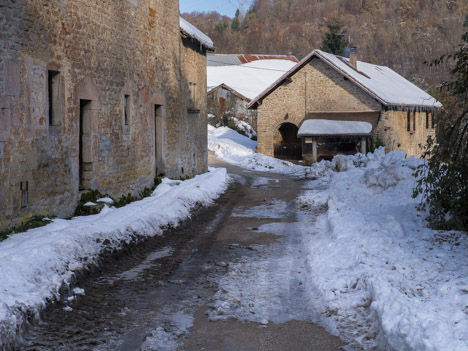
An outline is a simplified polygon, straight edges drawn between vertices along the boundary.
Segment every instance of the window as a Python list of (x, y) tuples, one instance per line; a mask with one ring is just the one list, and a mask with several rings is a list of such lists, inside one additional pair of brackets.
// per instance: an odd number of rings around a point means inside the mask
[(130, 117), (130, 107), (131, 103), (130, 99), (130, 95), (124, 95), (124, 105), (123, 109), (124, 119), (124, 125), (129, 125)]
[(49, 125), (54, 126), (60, 125), (61, 116), (62, 112), (61, 91), (61, 76), (60, 72), (56, 71), (48, 71), (48, 103)]
[(197, 84), (193, 82), (190, 82), (189, 85), (190, 97), (191, 101), (191, 105), (192, 107), (195, 106), (196, 100), (196, 88)]
[(416, 112), (409, 112), (408, 110), (407, 115), (407, 131), (411, 132), (412, 134), (416, 129)]
[(428, 112), (426, 112), (426, 129), (433, 129), (434, 127), (434, 115), (432, 113)]
[(25, 208), (28, 207), (28, 181), (24, 182), (26, 183), (20, 182), (21, 200), (21, 208)]

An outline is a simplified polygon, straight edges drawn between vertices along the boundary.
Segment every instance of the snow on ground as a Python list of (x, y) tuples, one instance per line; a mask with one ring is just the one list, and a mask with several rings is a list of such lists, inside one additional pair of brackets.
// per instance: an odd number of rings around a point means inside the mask
[(165, 322), (166, 325), (157, 327), (155, 331), (146, 336), (144, 341), (140, 348), (141, 351), (160, 351), (177, 350), (179, 343), (179, 338), (187, 333), (188, 329), (193, 326), (194, 318), (191, 311), (187, 312), (183, 311), (178, 311), (169, 316)]
[(249, 123), (245, 122), (247, 121), (240, 120), (234, 117), (230, 117), (230, 119), (234, 122), (236, 130), (242, 133), (251, 139), (257, 137), (257, 133), (256, 132)]
[(258, 230), (282, 236), (281, 243), (254, 247), (255, 252), (230, 264), (227, 274), (221, 279), (209, 316), (214, 320), (232, 317), (261, 323), (282, 322), (292, 319), (310, 320), (321, 323), (329, 332), (340, 335), (348, 344), (348, 349), (356, 348), (394, 350), (468, 350), (468, 245), (466, 233), (430, 230), (424, 218), (426, 214), (417, 211), (416, 206), (420, 200), (411, 197), (415, 181), (413, 174), (415, 167), (423, 161), (411, 157), (406, 159), (404, 153), (396, 151), (386, 154), (380, 148), (374, 154), (336, 157), (333, 161), (316, 164), (311, 173), (321, 177), (316, 180), (307, 181), (300, 196), (296, 200), (297, 223), (277, 222), (287, 205), (278, 201), (264, 207), (237, 211), (236, 215), (269, 218), (273, 221), (262, 226)]
[(239, 166), (251, 170), (295, 175), (300, 176), (304, 176), (309, 167), (299, 166), (290, 162), (281, 160), (258, 153), (256, 151), (257, 142), (246, 137), (227, 127), (222, 127), (216, 128), (208, 124), (208, 149), (214, 152), (217, 157), (225, 162)]
[(410, 197), (416, 181), (412, 175), (415, 167), (423, 161), (412, 158), (405, 159), (403, 152), (392, 152), (386, 155), (381, 148), (374, 154), (358, 157), (347, 157), (349, 171), (332, 174), (328, 189), (322, 193), (322, 200), (327, 196), (328, 211), (312, 230), (314, 235), (308, 246), (310, 260), (309, 266), (315, 272), (310, 278), (330, 315), (330, 319), (337, 328), (343, 330), (350, 326), (354, 329), (355, 335), (346, 334), (348, 338), (356, 338), (358, 343), (369, 348), (377, 346), (382, 349), (407, 350), (468, 350), (468, 245), (466, 233), (435, 231), (428, 228), (424, 218), (426, 214), (417, 211), (416, 207), (420, 200)]
[(208, 205), (224, 191), (228, 184), (228, 177), (225, 169), (215, 169), (211, 168), (209, 172), (185, 181), (176, 181), (165, 178), (151, 196), (118, 209), (106, 206), (100, 214), (84, 217), (76, 217), (70, 220), (56, 219), (49, 225), (14, 235), (0, 243), (0, 324), (0, 346), (9, 342), (16, 336), (25, 321), (25, 315), (38, 316), (41, 309), (45, 306), (46, 302), (60, 297), (59, 288), (72, 282), (74, 273), (96, 263), (100, 254), (108, 250), (118, 249), (124, 243), (130, 242), (141, 236), (149, 236), (160, 235), (166, 226), (176, 226), (183, 220), (189, 217), (192, 209), (199, 205)]

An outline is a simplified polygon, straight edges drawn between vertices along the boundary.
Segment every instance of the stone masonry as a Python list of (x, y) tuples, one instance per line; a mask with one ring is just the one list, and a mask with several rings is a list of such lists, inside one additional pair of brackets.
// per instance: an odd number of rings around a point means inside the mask
[[(206, 49), (196, 40), (189, 38), (181, 38), (181, 53), (182, 69), (185, 86), (185, 95), (189, 97), (189, 103), (186, 116), (186, 121), (182, 123), (180, 120), (174, 120), (174, 128), (182, 128), (181, 134), (186, 138), (178, 148), (184, 148), (176, 154), (168, 155), (168, 162), (178, 159), (179, 153), (184, 162), (179, 165), (171, 165), (171, 167), (180, 167), (182, 176), (192, 176), (201, 172), (206, 172), (208, 168), (207, 139), (207, 105), (206, 92), (207, 88), (206, 61)], [(174, 140), (176, 146), (181, 143), (180, 137)]]
[(274, 153), (274, 136), (282, 124), (291, 123), (299, 127), (307, 114), (325, 112), (375, 112), (380, 110), (380, 105), (376, 100), (339, 74), (330, 67), (318, 59), (314, 59), (291, 77), (291, 81), (285, 83), (264, 99), (258, 110), (258, 151), (272, 157)]
[(239, 120), (244, 120), (251, 125), (255, 131), (257, 127), (256, 122), (256, 110), (251, 110), (247, 109), (247, 106), (250, 101), (248, 98), (238, 93), (227, 86), (223, 84), (210, 90), (207, 95), (207, 102), (209, 117), (208, 121), (212, 126), (227, 125), (235, 129), (235, 125), (232, 121), (231, 116)]
[(97, 189), (116, 198), (128, 193), (136, 194), (144, 188), (152, 185), (155, 174), (164, 173), (171, 177), (192, 176), (207, 170), (206, 133), (206, 98), (197, 100), (198, 113), (192, 113), (188, 82), (196, 82), (199, 96), (206, 96), (206, 56), (203, 48), (186, 45), (180, 35), (178, 1), (147, 0), (5, 0), (0, 2), (0, 229), (10, 227), (35, 214), (65, 217), (72, 215), (80, 196), (80, 190)]
[[(323, 118), (327, 115), (334, 116), (329, 119), (354, 120), (363, 120), (374, 125), (374, 140), (380, 139), (385, 145), (387, 151), (396, 150), (405, 150), (409, 155), (420, 156), (429, 135), (435, 136), (434, 128), (430, 122), (428, 129), (426, 122), (426, 112), (415, 112), (415, 118), (411, 115), (411, 121), (415, 120), (415, 128), (407, 129), (407, 111), (396, 111), (386, 110), (380, 102), (318, 58), (313, 58), (311, 61), (293, 75), (269, 95), (264, 98), (258, 108), (258, 147), (257, 151), (269, 156), (274, 156), (274, 150), (275, 138), (278, 139), (278, 130), (284, 123), (292, 123), (298, 128), (305, 119), (314, 118)], [(429, 113), (429, 119), (432, 120), (432, 113)], [(360, 119), (356, 117), (362, 115)]]

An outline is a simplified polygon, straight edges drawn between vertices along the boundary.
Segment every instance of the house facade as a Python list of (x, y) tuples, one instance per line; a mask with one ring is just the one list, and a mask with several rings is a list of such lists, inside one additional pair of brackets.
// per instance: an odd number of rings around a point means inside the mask
[(122, 0), (114, 1), (68, 0), (6, 1), (0, 5), (0, 166), (0, 228), (8, 228), (35, 214), (65, 217), (72, 215), (83, 191), (94, 189), (117, 198), (126, 193), (136, 194), (144, 188), (151, 186), (156, 175), (162, 172), (172, 177), (191, 176), (207, 170), (206, 130), (200, 127), (206, 123), (206, 100), (201, 92), (196, 102), (199, 113), (193, 114), (189, 82), (196, 83), (200, 91), (206, 91), (206, 51), (213, 48), (209, 41), (200, 42), (195, 31), (191, 37), (182, 31), (177, 1), (147, 0)]
[(256, 130), (256, 110), (249, 110), (247, 107), (251, 100), (230, 87), (223, 83), (207, 91), (208, 122), (214, 126), (220, 126), (218, 125), (228, 126), (235, 129), (235, 125), (232, 125), (236, 120), (245, 121), (251, 125), (254, 130)]
[(257, 127), (256, 110), (249, 110), (247, 107), (250, 102), (254, 98), (283, 74), (295, 65), (298, 61), (296, 57), (291, 55), (265, 55), (243, 54), (208, 54), (207, 59), (208, 91), (207, 95), (209, 123), (214, 126), (224, 125), (238, 130), (235, 124), (245, 120), (256, 132)]
[(258, 152), (282, 158), (303, 159), (309, 163), (331, 158), (337, 154), (350, 154), (366, 151), (370, 142), (384, 145), (387, 151), (396, 150), (405, 150), (408, 155), (421, 156), (429, 136), (435, 137), (433, 118), (434, 112), (442, 105), (432, 97), (387, 67), (378, 66), (358, 61), (354, 52), (349, 59), (315, 50), (279, 79), (249, 104), (249, 108), (258, 110)]

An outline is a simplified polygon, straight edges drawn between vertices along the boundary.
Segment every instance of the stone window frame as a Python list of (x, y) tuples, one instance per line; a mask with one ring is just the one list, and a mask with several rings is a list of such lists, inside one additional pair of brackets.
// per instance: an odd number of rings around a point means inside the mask
[(189, 81), (188, 85), (189, 89), (189, 105), (188, 112), (191, 114), (197, 114), (201, 111), (200, 110), (197, 105), (197, 89), (198, 83), (196, 82)]
[(132, 121), (132, 95), (129, 93), (125, 93), (124, 91), (123, 98), (122, 114), (123, 124), (125, 126), (130, 126)]
[[(48, 62), (46, 69), (46, 92), (47, 96), (46, 100), (47, 108), (46, 112), (47, 116), (47, 123), (50, 133), (61, 129), (64, 123), (65, 99), (65, 80), (62, 65), (56, 62)], [(59, 86), (55, 90), (52, 90), (51, 79)], [(52, 105), (56, 105), (53, 112), (52, 109)], [(54, 93), (54, 98), (50, 95)]]
[(153, 155), (155, 155), (155, 163), (153, 168), (155, 172), (155, 176), (161, 173), (165, 173), (166, 169), (166, 128), (167, 108), (166, 97), (162, 94), (154, 94), (150, 101), (149, 112), (150, 110), (153, 122)]
[(434, 129), (435, 126), (434, 121), (434, 114), (430, 112), (427, 111), (425, 112), (426, 116), (426, 129)]
[[(416, 112), (413, 112), (407, 111), (407, 130), (410, 134), (414, 134), (414, 133), (416, 130)], [(412, 126), (413, 128), (410, 127)]]
[[(75, 94), (75, 115), (77, 119), (77, 126), (80, 123), (81, 101), (86, 100), (90, 102), (90, 113), (89, 136), (91, 141), (87, 153), (89, 155), (89, 159), (83, 160), (91, 165), (91, 183), (94, 183), (96, 180), (94, 176), (95, 169), (98, 159), (99, 121), (99, 113), (101, 109), (100, 96), (99, 91), (89, 77), (86, 77), (83, 81), (76, 86), (74, 90)], [(74, 175), (76, 182), (78, 191), (80, 191), (80, 161), (77, 154), (78, 167), (76, 167), (77, 172)], [(79, 138), (78, 136), (76, 147), (79, 151)], [(79, 130), (75, 132), (79, 134)], [(92, 185), (91, 188), (95, 188)]]
[(23, 210), (24, 209), (28, 208), (29, 204), (29, 181), (21, 181), (20, 183), (21, 201), (20, 206)]

